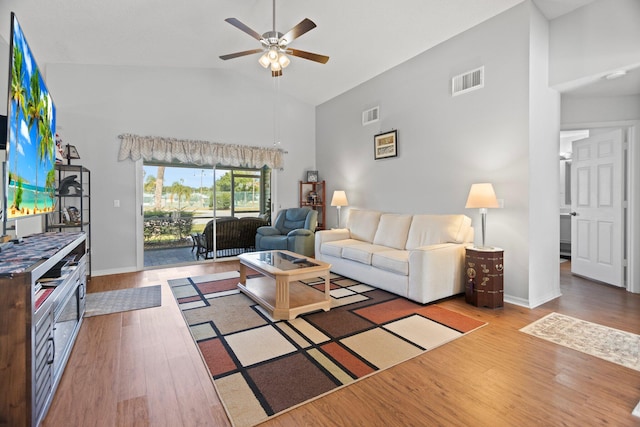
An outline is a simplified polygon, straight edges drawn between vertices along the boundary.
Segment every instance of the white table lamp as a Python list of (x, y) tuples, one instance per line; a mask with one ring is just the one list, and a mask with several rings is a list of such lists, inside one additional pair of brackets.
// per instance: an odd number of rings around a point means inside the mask
[(481, 248), (485, 248), (486, 220), (487, 208), (498, 208), (499, 204), (496, 197), (495, 192), (491, 183), (476, 183), (471, 186), (465, 208), (479, 208), (481, 216), (482, 226), (482, 244)]
[(345, 191), (341, 190), (336, 190), (333, 194), (331, 202), (331, 206), (336, 206), (337, 208), (338, 228), (340, 228), (340, 222), (341, 206), (348, 206), (348, 202)]

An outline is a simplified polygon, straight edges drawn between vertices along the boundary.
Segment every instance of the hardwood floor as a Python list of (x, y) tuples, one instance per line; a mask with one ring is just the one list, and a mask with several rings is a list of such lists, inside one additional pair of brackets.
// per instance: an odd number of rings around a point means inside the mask
[[(640, 335), (640, 295), (572, 276), (565, 262), (561, 267), (561, 280), (563, 296), (533, 310), (507, 304), (503, 309), (483, 309), (467, 305), (462, 296), (445, 301), (444, 306), (487, 322), (487, 326), (465, 337), (269, 420), (264, 426), (373, 426), (565, 426), (606, 425), (625, 426), (640, 425), (640, 419), (630, 414), (640, 399), (640, 373), (536, 338), (518, 331), (521, 327), (554, 311), (635, 333)], [(229, 422), (167, 284), (168, 279), (239, 269), (237, 260), (93, 278), (88, 285), (89, 292), (163, 284), (162, 307), (86, 318), (43, 426), (230, 426)]]

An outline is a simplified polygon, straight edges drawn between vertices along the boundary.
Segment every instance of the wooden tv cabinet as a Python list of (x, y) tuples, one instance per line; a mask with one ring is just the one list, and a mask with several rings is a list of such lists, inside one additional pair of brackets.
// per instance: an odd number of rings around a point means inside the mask
[(0, 377), (3, 391), (0, 395), (0, 424), (19, 427), (26, 426), (37, 426), (44, 417), (50, 404), (81, 324), (85, 306), (86, 282), (86, 236), (84, 232), (49, 232), (25, 237), (22, 242), (9, 247), (4, 247), (0, 253)]

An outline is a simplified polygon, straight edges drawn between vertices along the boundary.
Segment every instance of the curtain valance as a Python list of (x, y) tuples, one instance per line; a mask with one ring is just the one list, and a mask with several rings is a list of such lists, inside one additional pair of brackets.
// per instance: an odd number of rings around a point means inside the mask
[(241, 167), (261, 168), (265, 165), (273, 169), (281, 169), (284, 165), (284, 151), (280, 149), (216, 143), (205, 141), (183, 140), (172, 138), (125, 134), (117, 136), (121, 139), (121, 143), (118, 160), (123, 161), (129, 158), (135, 161), (141, 159), (148, 161), (154, 161), (170, 163), (180, 163), (212, 166), (217, 165)]

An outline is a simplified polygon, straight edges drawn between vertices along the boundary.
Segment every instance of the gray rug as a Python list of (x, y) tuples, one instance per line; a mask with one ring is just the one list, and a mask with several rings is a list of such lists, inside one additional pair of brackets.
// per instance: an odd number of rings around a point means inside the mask
[(133, 310), (161, 306), (161, 285), (152, 286), (93, 293), (86, 294), (86, 309), (84, 317), (88, 317)]
[(635, 334), (567, 316), (554, 312), (524, 327), (520, 331), (575, 350), (583, 352), (635, 370), (640, 371), (640, 336)]

